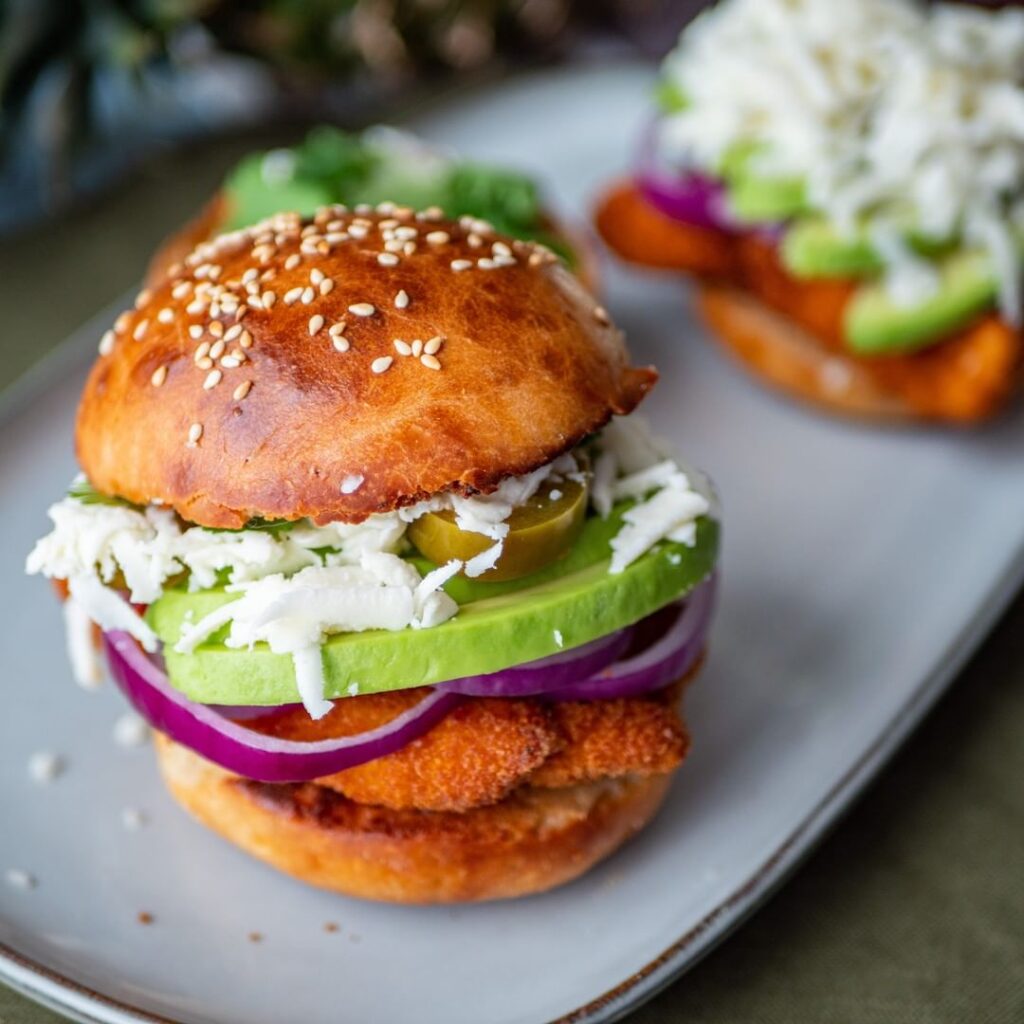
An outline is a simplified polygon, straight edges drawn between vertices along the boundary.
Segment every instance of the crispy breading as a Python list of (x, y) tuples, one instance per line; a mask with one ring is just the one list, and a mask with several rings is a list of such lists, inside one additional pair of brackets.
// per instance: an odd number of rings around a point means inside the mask
[[(617, 776), (658, 774), (672, 771), (684, 758), (689, 741), (677, 711), (678, 690), (671, 688), (660, 694), (623, 700), (549, 703), (536, 699), (469, 698), (429, 732), (397, 752), (318, 780), (317, 784), (340, 792), (360, 803), (399, 809), (462, 811), (497, 802), (525, 781), (544, 787), (560, 787)], [(352, 735), (381, 725), (421, 700), (425, 690), (415, 689), (338, 700), (329, 715), (316, 722), (300, 707), (246, 723), (260, 732), (292, 740), (309, 741)]]
[(735, 263), (730, 237), (721, 232), (687, 225), (670, 218), (653, 207), (631, 183), (618, 183), (606, 193), (595, 213), (595, 224), (603, 239), (623, 258), (647, 266), (682, 270), (699, 275), (721, 276), (731, 274)]
[[(397, 809), (449, 810), (458, 811), (499, 801), (562, 745), (561, 734), (547, 708), (535, 700), (467, 699), (428, 733), (392, 754), (317, 780), (318, 784), (336, 790), (357, 801)], [(316, 722), (300, 707), (251, 723), (261, 732), (293, 740), (310, 741), (356, 734), (382, 725), (422, 699), (426, 690), (412, 689), (337, 700), (331, 712)]]
[(530, 785), (559, 788), (610, 777), (629, 775), (645, 776), (670, 772), (680, 765), (687, 753), (691, 741), (678, 711), (680, 687), (674, 686), (652, 697), (584, 702), (567, 702), (554, 705), (553, 712), (565, 739), (564, 746), (548, 758), (529, 778)]

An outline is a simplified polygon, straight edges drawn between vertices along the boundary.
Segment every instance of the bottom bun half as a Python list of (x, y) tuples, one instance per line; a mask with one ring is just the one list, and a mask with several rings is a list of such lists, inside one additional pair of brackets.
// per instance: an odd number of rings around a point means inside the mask
[(231, 775), (184, 747), (158, 735), (156, 746), (162, 774), (172, 795), (199, 821), (257, 858), (309, 884), (365, 899), (412, 904), (468, 902), (510, 898), (544, 891), (578, 877), (644, 827), (656, 813), (668, 790), (671, 775), (614, 779), (559, 789), (522, 787), (501, 802), (462, 813), (399, 811), (355, 803), (338, 793), (315, 784), (263, 784)]

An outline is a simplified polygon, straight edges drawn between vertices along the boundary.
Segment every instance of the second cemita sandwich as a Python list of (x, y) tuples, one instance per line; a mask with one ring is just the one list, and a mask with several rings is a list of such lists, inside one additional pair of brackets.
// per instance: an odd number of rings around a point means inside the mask
[(709, 494), (631, 414), (657, 379), (653, 369), (631, 367), (620, 333), (575, 276), (545, 247), (498, 234), (487, 222), (387, 204), (324, 207), (308, 218), (286, 213), (203, 243), (155, 280), (104, 336), (77, 413), (76, 450), (84, 474), (50, 511), (54, 529), (33, 550), (27, 568), (62, 582), (72, 661), (83, 683), (97, 679), (93, 631), (97, 624), (113, 676), (157, 732), (161, 768), (171, 791), (197, 818), (258, 857), (311, 883), (378, 900), (429, 902), (499, 898), (542, 890), (580, 875), (652, 818), (689, 746), (678, 708), (681, 687), (700, 667), (710, 618), (719, 535)]
[(659, 115), (634, 180), (615, 187), (603, 199), (596, 220), (610, 246), (632, 262), (683, 270), (699, 278), (699, 308), (720, 341), (758, 376), (777, 388), (835, 411), (870, 417), (972, 423), (998, 413), (1019, 393), (1024, 355), (1022, 272), (1024, 265), (1024, 11), (987, 11), (961, 4), (921, 4), (908, 0), (723, 0), (688, 26), (663, 68)]

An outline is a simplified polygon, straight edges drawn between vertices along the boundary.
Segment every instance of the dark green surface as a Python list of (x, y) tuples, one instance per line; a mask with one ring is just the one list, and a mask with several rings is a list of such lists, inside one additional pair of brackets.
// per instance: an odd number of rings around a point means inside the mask
[[(1019, 1024), (1024, 1020), (1024, 600), (1020, 600), (932, 715), (834, 833), (787, 886), (725, 945), (631, 1019), (637, 1024)], [(244, 145), (222, 142), (198, 152), (171, 157), (89, 211), (0, 246), (0, 291), (4, 328), (0, 335), (0, 384), (6, 383), (137, 279), (144, 261), (160, 237), (197, 206)], [(61, 1018), (0, 987), (0, 1024), (51, 1024)]]

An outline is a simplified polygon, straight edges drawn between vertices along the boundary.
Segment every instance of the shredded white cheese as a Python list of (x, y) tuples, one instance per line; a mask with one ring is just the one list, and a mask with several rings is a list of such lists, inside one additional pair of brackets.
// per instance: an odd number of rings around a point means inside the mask
[(458, 612), (457, 604), (440, 589), (444, 581), (462, 566), (457, 562), (447, 564), (422, 578), (412, 565), (395, 555), (377, 551), (363, 554), (357, 564), (308, 567), (291, 576), (273, 575), (258, 581), (235, 584), (227, 589), (243, 594), (239, 600), (226, 604), (184, 631), (174, 650), (190, 654), (199, 643), (230, 622), (230, 630), (224, 644), (230, 647), (249, 647), (265, 641), (273, 652), (292, 655), (299, 696), (312, 718), (320, 718), (331, 709), (325, 698), (321, 647), (328, 634), (383, 629), (392, 631), (438, 625)]
[[(66, 610), (70, 652), (77, 679), (88, 685), (99, 677), (90, 624), (127, 631), (151, 651), (158, 650), (159, 639), (130, 603), (148, 604), (157, 599), (169, 582), (187, 572), (191, 589), (208, 589), (226, 578), (228, 591), (242, 595), (196, 622), (187, 617), (175, 649), (186, 654), (223, 627), (229, 627), (225, 644), (237, 648), (262, 643), (294, 660), (298, 695), (314, 719), (326, 714), (321, 646), (328, 635), (343, 632), (431, 628), (451, 618), (459, 609), (442, 588), (459, 571), (473, 578), (490, 569), (501, 555), (512, 512), (530, 500), (547, 481), (585, 479), (576, 456), (570, 453), (526, 475), (506, 479), (492, 494), (470, 497), (444, 493), (413, 507), (370, 517), (362, 523), (316, 526), (304, 521), (282, 530), (221, 531), (182, 526), (172, 511), (154, 506), (140, 509), (66, 498), (49, 509), (55, 528), (37, 544), (27, 560), (27, 572), (68, 580), (70, 595)], [(599, 436), (591, 494), (595, 508), (605, 516), (621, 498), (637, 499), (613, 545), (611, 572), (617, 573), (664, 538), (694, 544), (696, 519), (710, 510), (709, 502), (636, 417), (613, 420)], [(400, 557), (408, 524), (426, 512), (452, 509), (459, 528), (488, 537), (495, 542), (467, 562), (452, 560), (422, 577), (412, 563)]]
[[(989, 11), (943, 2), (930, 7), (907, 0), (725, 0), (694, 20), (665, 64), (665, 72), (686, 98), (686, 108), (665, 118), (658, 134), (662, 159), (715, 173), (736, 145), (753, 144), (752, 171), (767, 177), (797, 177), (805, 183), (808, 203), (844, 232), (878, 224), (939, 239), (957, 238), (988, 251), (998, 278), (1003, 313), (1020, 322), (1021, 239), (1024, 235), (1024, 10)], [(929, 284), (919, 275), (907, 285), (908, 272), (895, 284), (896, 297)], [(891, 267), (906, 262), (891, 247), (882, 256)]]

